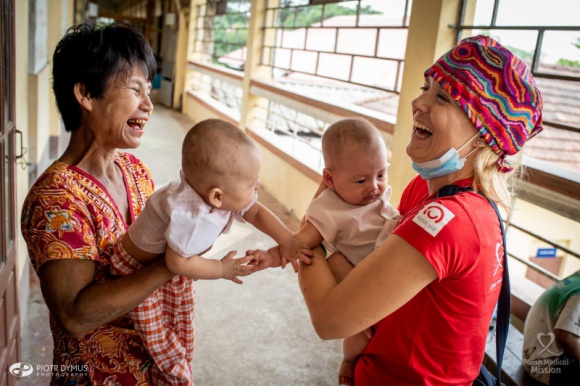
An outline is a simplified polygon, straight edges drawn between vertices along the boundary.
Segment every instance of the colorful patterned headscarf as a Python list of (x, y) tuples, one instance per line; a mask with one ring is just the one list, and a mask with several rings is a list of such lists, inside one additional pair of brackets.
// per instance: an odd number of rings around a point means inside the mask
[(513, 169), (505, 159), (506, 155), (516, 154), (527, 141), (542, 130), (542, 96), (529, 69), (524, 62), (494, 40), (486, 36), (478, 35), (463, 40), (440, 58), (425, 72), (425, 77), (430, 76), (442, 86), (455, 100), (464, 111), (494, 152), (500, 155), (498, 163), (500, 172), (507, 172)]

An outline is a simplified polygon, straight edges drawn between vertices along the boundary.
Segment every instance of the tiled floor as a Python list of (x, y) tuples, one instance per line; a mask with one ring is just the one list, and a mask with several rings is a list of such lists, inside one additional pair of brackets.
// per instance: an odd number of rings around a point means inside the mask
[[(321, 341), (314, 332), (293, 271), (289, 267), (285, 270), (266, 270), (244, 279), (243, 286), (222, 280), (196, 282), (196, 345), (193, 366), (196, 386), (217, 386), (240, 385), (266, 386), (303, 385), (335, 385), (341, 357), (341, 341)], [(156, 109), (147, 127), (142, 146), (133, 153), (142, 159), (150, 169), (157, 184), (162, 186), (179, 175), (181, 140), (193, 122), (186, 117), (156, 104)], [(52, 364), (52, 344), (48, 327), (48, 313), (37, 285), (33, 283), (29, 303), (28, 319), (23, 338), (23, 360), (35, 366)], [(236, 223), (230, 234), (221, 236), (207, 256), (221, 258), (232, 249), (242, 254), (248, 249), (270, 247), (274, 242), (247, 224)], [(260, 200), (277, 214), (292, 229), (296, 229), (298, 220), (290, 214), (272, 197), (264, 191), (260, 191)], [(26, 380), (25, 385), (48, 385), (48, 378), (33, 376)]]

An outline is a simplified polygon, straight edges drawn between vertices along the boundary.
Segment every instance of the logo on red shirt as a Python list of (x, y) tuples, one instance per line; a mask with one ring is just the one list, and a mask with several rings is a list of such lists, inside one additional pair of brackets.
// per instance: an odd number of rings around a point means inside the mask
[(422, 209), (414, 216), (413, 221), (434, 237), (439, 233), (448, 222), (452, 220), (455, 216), (448, 208), (438, 203), (430, 203)]

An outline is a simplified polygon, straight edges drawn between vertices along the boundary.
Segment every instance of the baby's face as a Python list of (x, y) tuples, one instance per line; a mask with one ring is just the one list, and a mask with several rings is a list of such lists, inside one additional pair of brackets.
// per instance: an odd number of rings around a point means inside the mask
[(233, 211), (240, 211), (249, 205), (253, 200), (260, 185), (259, 180), (259, 174), (261, 163), (259, 155), (248, 155), (243, 161), (242, 171), (241, 176), (236, 177), (234, 181), (230, 181), (223, 190), (224, 193), (223, 202), (221, 209)]
[(366, 205), (375, 201), (384, 193), (387, 186), (387, 162), (386, 151), (384, 147), (376, 146), (376, 149), (370, 149), (366, 152), (360, 151), (350, 151), (342, 154), (338, 163), (335, 164), (338, 166), (331, 170), (335, 192), (345, 201), (354, 205)]

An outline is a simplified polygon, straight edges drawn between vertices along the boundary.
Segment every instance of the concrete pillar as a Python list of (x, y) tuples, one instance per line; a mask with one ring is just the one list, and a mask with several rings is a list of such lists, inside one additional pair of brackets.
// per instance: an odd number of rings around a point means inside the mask
[[(397, 205), (402, 193), (407, 184), (416, 174), (411, 165), (411, 161), (405, 152), (412, 132), (412, 113), (411, 102), (419, 93), (424, 81), (423, 73), (431, 64), (456, 43), (457, 35), (457, 30), (449, 28), (449, 24), (458, 24), (460, 16), (461, 0), (414, 0), (412, 6), (405, 58), (405, 62), (397, 118), (393, 140), (391, 166), (389, 170), (389, 183), (393, 189), (392, 202)], [(469, 3), (468, 12), (472, 14), (475, 1)]]
[(175, 60), (174, 82), (173, 97), (172, 105), (174, 109), (181, 109), (182, 98), (185, 90), (185, 80), (187, 68), (187, 63), (188, 39), (190, 28), (189, 18), (191, 13), (189, 8), (180, 8), (178, 14), (178, 26), (176, 47)]
[(240, 128), (245, 129), (249, 126), (256, 125), (262, 125), (265, 120), (267, 112), (267, 100), (250, 94), (250, 84), (252, 77), (263, 80), (271, 78), (270, 67), (260, 65), (260, 61), (262, 52), (262, 44), (264, 40), (264, 23), (267, 4), (267, 0), (252, 0), (251, 5), (251, 14), (248, 32), (247, 53), (244, 70), (244, 76), (242, 85), (243, 91), (243, 97), (241, 111)]
[(180, 105), (182, 114), (187, 114), (187, 93), (194, 78), (193, 72), (187, 68), (187, 63), (190, 61), (195, 59), (196, 30), (197, 26), (198, 10), (199, 0), (191, 0), (189, 7), (189, 16), (187, 19), (187, 29), (185, 59), (185, 63), (183, 79), (181, 101)]

